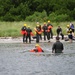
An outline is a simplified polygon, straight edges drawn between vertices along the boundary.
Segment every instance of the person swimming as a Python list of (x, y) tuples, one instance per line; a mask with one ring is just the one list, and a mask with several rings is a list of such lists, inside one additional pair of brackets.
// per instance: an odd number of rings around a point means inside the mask
[(36, 44), (34, 49), (30, 50), (30, 52), (44, 52), (42, 48), (41, 48), (39, 44)]

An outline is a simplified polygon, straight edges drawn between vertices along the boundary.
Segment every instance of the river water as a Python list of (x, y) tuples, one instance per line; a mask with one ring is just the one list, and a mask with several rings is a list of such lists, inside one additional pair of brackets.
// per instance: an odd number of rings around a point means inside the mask
[(71, 43), (65, 42), (63, 43), (64, 47), (64, 51), (63, 51), (64, 53), (59, 55), (55, 55), (51, 53), (52, 44), (54, 43), (40, 43), (41, 47), (46, 51), (44, 54), (40, 54), (27, 52), (26, 51), (34, 48), (35, 44), (36, 43), (31, 44), (15, 43), (0, 43), (0, 75), (75, 75), (75, 42)]

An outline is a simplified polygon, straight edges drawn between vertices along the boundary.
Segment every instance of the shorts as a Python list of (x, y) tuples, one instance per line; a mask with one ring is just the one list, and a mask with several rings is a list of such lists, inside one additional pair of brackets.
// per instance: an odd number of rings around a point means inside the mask
[(74, 29), (72, 29), (73, 34), (74, 33)]
[(72, 35), (68, 35), (69, 39), (73, 39), (73, 36)]

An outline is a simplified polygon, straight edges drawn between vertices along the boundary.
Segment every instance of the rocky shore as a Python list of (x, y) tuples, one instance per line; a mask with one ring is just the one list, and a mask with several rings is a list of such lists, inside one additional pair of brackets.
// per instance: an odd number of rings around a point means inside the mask
[[(22, 37), (0, 37), (0, 43), (22, 43)], [(56, 41), (55, 38), (57, 36), (53, 36), (53, 39), (50, 39), (50, 42), (55, 42)], [(36, 43), (36, 40), (32, 38), (32, 42), (30, 43)], [(48, 40), (44, 41), (43, 39), (41, 40), (39, 41), (41, 42), (48, 42)], [(60, 39), (60, 41), (63, 42), (66, 40), (61, 40), (61, 36)], [(65, 39), (67, 37), (65, 34)], [(42, 37), (43, 37), (43, 36), (42, 35)]]

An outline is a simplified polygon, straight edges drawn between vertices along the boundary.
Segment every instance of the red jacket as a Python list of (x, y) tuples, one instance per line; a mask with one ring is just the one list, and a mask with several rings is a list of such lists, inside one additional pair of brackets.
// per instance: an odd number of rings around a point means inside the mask
[(25, 31), (21, 31), (22, 36), (23, 35), (28, 33)]
[(29, 51), (31, 52), (43, 52), (42, 48), (40, 47), (35, 47), (37, 48)]

